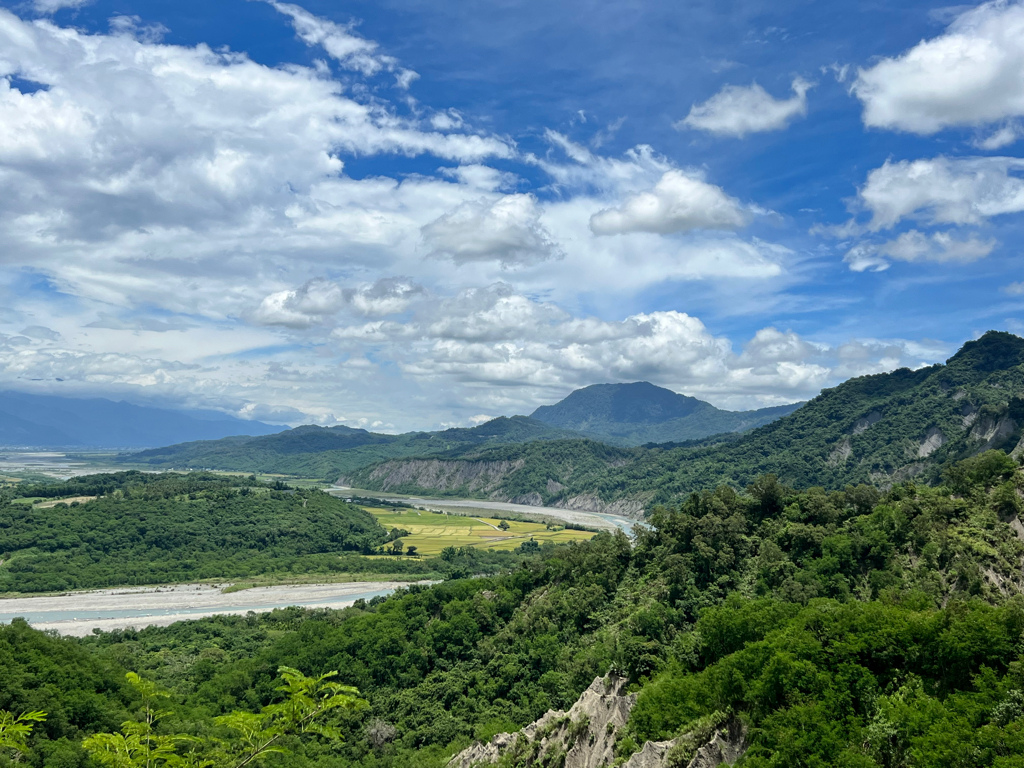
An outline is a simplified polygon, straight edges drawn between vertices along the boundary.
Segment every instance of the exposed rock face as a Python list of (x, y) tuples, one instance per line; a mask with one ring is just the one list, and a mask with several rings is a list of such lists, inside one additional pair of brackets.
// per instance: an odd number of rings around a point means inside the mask
[(849, 435), (836, 443), (828, 458), (827, 462), (829, 466), (837, 466), (843, 463), (849, 458), (852, 453), (852, 447)]
[(917, 454), (918, 458), (925, 458), (929, 456), (942, 446), (946, 441), (944, 434), (937, 428), (933, 427), (928, 432), (918, 449)]
[[(496, 735), (488, 744), (476, 743), (452, 758), (447, 768), (472, 768), (495, 764), (506, 754), (514, 755), (516, 765), (561, 765), (565, 768), (608, 768), (615, 760), (614, 750), (618, 731), (625, 726), (636, 700), (636, 694), (623, 694), (627, 679), (611, 675), (595, 680), (568, 712), (551, 711), (516, 734), (504, 733)], [(737, 721), (733, 720), (697, 742), (699, 746), (683, 756), (681, 752), (694, 742), (694, 734), (687, 734), (673, 741), (647, 743), (624, 764), (624, 768), (667, 768), (672, 757), (687, 759), (687, 768), (716, 768), (724, 763), (731, 764), (740, 758), (746, 749), (746, 729)]]
[[(704, 744), (695, 750), (686, 764), (686, 768), (716, 768), (721, 765), (732, 765), (743, 755), (747, 747), (747, 730), (738, 720), (733, 720), (714, 731)], [(640, 751), (632, 755), (622, 768), (668, 768), (668, 766), (682, 766), (681, 761), (692, 753), (680, 754), (679, 749), (684, 747), (687, 740), (692, 740), (692, 734), (687, 734), (674, 740), (658, 742), (646, 742)]]
[(638, 498), (625, 498), (606, 503), (594, 494), (582, 494), (560, 501), (555, 502), (554, 506), (567, 509), (605, 514), (612, 514), (639, 519), (643, 519), (644, 509), (644, 503)]
[(550, 711), (517, 734), (498, 734), (486, 745), (477, 743), (455, 756), (449, 763), (449, 768), (469, 768), (473, 766), (493, 764), (505, 753), (514, 750), (528, 761), (565, 753), (564, 768), (602, 768), (613, 763), (616, 732), (625, 725), (636, 700), (636, 694), (623, 694), (627, 680), (610, 674), (607, 678), (597, 678), (568, 711)]
[(877, 410), (873, 410), (868, 414), (857, 421), (853, 426), (852, 430), (854, 435), (858, 435), (861, 434), (876, 423), (881, 420), (882, 416), (881, 412)]
[(998, 419), (990, 418), (983, 418), (975, 423), (970, 433), (971, 438), (984, 441), (984, 445), (980, 448), (979, 452), (998, 446), (1013, 434), (1018, 426), (1013, 419), (1007, 416)]
[(543, 497), (537, 492), (533, 492), (531, 493), (523, 494), (510, 499), (511, 503), (532, 506), (543, 506)]
[(411, 485), (434, 489), (443, 492), (462, 489), (474, 493), (492, 493), (505, 477), (522, 466), (523, 461), (482, 461), (408, 460), (404, 461), (390, 461), (377, 466), (370, 475), (370, 479), (381, 482), (381, 490), (387, 491), (393, 488)]

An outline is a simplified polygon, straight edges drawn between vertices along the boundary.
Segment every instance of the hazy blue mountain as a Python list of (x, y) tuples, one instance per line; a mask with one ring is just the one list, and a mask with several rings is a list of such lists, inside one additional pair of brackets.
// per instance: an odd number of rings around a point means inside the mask
[(280, 431), (284, 427), (235, 418), (218, 412), (201, 410), (177, 410), (137, 405), (97, 398), (82, 399), (45, 395), (36, 395), (9, 391), (0, 393), (0, 445), (23, 447), (84, 448), (135, 448), (206, 439), (217, 439), (232, 435), (264, 435)]
[(530, 417), (561, 429), (572, 430), (602, 441), (622, 445), (636, 445), (693, 440), (721, 433), (746, 431), (771, 422), (796, 410), (802, 403), (791, 404), (756, 410), (735, 412), (719, 409), (709, 403), (645, 382), (623, 384), (597, 384), (575, 391), (557, 404), (537, 408)]

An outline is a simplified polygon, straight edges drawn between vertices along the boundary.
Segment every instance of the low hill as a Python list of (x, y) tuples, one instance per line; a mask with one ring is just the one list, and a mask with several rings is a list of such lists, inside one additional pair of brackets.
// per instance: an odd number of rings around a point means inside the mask
[(645, 382), (624, 384), (599, 384), (576, 390), (557, 404), (539, 407), (530, 417), (555, 427), (579, 432), (588, 437), (618, 445), (675, 442), (701, 438), (721, 433), (746, 431), (771, 422), (796, 410), (803, 404), (798, 403), (749, 411), (735, 412), (719, 409), (709, 403)]
[(274, 473), (334, 480), (341, 475), (367, 465), (388, 459), (410, 456), (439, 456), (486, 446), (575, 437), (575, 433), (555, 428), (526, 417), (497, 418), (475, 428), (455, 428), (437, 432), (417, 432), (394, 435), (375, 433), (343, 426), (327, 427), (307, 425), (275, 434), (258, 437), (233, 437), (212, 441), (198, 441), (122, 455), (117, 460), (129, 465), (169, 469), (211, 469)]
[[(825, 391), (792, 414), (733, 439), (719, 438), (687, 445), (613, 451), (588, 441), (560, 441), (542, 445), (502, 446), (451, 458), (441, 467), (411, 460), (389, 462), (352, 472), (347, 481), (360, 487), (416, 493), (447, 493), (602, 511), (638, 511), (652, 504), (676, 500), (694, 491), (726, 483), (741, 488), (760, 475), (771, 472), (795, 487), (841, 488), (848, 484), (870, 483), (884, 488), (911, 478), (934, 482), (949, 463), (992, 449), (1002, 448), (1021, 454), (1024, 429), (1024, 339), (994, 330), (967, 344), (944, 365), (859, 377)], [(474, 483), (456, 482), (456, 478), (485, 478)]]
[(231, 435), (265, 435), (280, 431), (283, 427), (232, 417), (215, 411), (167, 409), (136, 405), (99, 398), (85, 399), (9, 392), (0, 392), (0, 446), (64, 448), (123, 448), (146, 447), (192, 440), (218, 439)]
[(319, 491), (293, 491), (274, 488), (250, 479), (194, 473), (186, 475), (128, 472), (86, 476), (38, 486), (20, 485), (0, 498), (0, 592), (34, 592), (251, 576), (276, 571), (324, 569), (342, 553), (369, 553), (386, 540), (386, 533), (369, 512)]

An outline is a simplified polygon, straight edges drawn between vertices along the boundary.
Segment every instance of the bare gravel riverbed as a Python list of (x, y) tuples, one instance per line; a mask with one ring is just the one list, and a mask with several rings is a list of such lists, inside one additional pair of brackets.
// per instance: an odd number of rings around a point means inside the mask
[(245, 614), (250, 611), (263, 612), (290, 606), (313, 608), (343, 608), (359, 600), (387, 594), (408, 583), (388, 581), (268, 586), (224, 593), (222, 589), (230, 585), (185, 584), (156, 587), (128, 588), (77, 592), (54, 596), (0, 599), (0, 623), (9, 623), (14, 617), (23, 617), (37, 630), (55, 630), (60, 634), (80, 637), (91, 634), (94, 628), (106, 631), (151, 626), (167, 626), (178, 621), (194, 619), (220, 614)]

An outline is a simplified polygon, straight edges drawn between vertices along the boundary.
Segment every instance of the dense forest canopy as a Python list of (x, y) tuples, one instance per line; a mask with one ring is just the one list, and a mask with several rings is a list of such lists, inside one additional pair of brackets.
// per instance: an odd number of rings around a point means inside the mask
[(76, 589), (256, 577), (282, 578), (305, 574), (377, 574), (428, 578), (493, 572), (512, 565), (530, 553), (521, 550), (504, 552), (458, 547), (440, 557), (368, 557), (396, 537), (364, 509), (318, 490), (288, 488), (283, 483), (266, 484), (249, 477), (205, 473), (159, 474), (131, 471), (78, 477), (60, 483), (18, 484), (0, 491), (0, 593), (32, 593)]
[(337, 719), (341, 742), (296, 738), (281, 766), (439, 766), (470, 741), (526, 725), (550, 708), (567, 708), (595, 677), (616, 669), (641, 691), (633, 719), (616, 741), (623, 759), (646, 739), (676, 736), (699, 721), (725, 711), (749, 724), (751, 745), (743, 766), (1020, 766), (1024, 728), (1024, 603), (1019, 595), (1024, 544), (1016, 533), (1024, 475), (1008, 455), (994, 450), (951, 467), (937, 488), (904, 482), (885, 493), (867, 485), (795, 491), (768, 475), (739, 492), (726, 486), (692, 495), (679, 505), (655, 510), (633, 544), (623, 535), (600, 534), (588, 543), (540, 549), (506, 573), (409, 589), (341, 611), (287, 609), (261, 615), (210, 618), (162, 628), (101, 634), (80, 640), (51, 637), (18, 622), (0, 629), (0, 710), (51, 712), (32, 734), (28, 765), (87, 765), (79, 741), (88, 733), (112, 730), (138, 703), (122, 674), (131, 670), (172, 690), (173, 715), (165, 725), (176, 732), (209, 733), (213, 717), (237, 709), (255, 711), (274, 700), (277, 669), (287, 665), (312, 676), (337, 669), (340, 683), (357, 687), (370, 708)]

